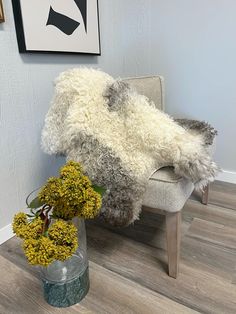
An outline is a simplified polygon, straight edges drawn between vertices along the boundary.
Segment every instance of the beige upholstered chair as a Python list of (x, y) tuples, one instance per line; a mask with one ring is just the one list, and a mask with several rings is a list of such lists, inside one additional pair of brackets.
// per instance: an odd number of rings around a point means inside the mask
[[(172, 167), (166, 167), (160, 169), (153, 174), (149, 181), (143, 202), (143, 206), (154, 209), (158, 212), (166, 216), (166, 224), (167, 244), (168, 258), (169, 276), (177, 278), (180, 254), (181, 228), (181, 210), (194, 189), (193, 184), (188, 180), (175, 174)], [(158, 76), (152, 76), (150, 77), (141, 77), (124, 79), (140, 93), (146, 96), (153, 101), (158, 109), (164, 110), (164, 81), (162, 77)], [(207, 205), (208, 197), (208, 186), (203, 194), (202, 202)]]

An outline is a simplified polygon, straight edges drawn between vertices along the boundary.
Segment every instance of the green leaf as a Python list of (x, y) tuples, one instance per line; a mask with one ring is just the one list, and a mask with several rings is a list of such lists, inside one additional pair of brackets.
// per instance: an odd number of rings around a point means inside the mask
[(36, 216), (28, 214), (27, 213), (27, 217), (31, 218)]
[(40, 207), (44, 205), (45, 204), (41, 201), (39, 201), (41, 200), (37, 197), (33, 199), (28, 206), (30, 208), (31, 208), (35, 209)]
[(105, 194), (106, 189), (102, 187), (94, 185), (92, 186), (94, 190), (94, 191), (98, 193), (102, 196), (103, 196), (104, 192)]

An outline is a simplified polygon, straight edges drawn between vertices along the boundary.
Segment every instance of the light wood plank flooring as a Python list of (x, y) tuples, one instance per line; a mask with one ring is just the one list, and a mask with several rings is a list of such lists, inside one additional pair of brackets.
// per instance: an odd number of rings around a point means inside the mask
[(87, 225), (88, 249), (90, 264), (90, 270), (91, 288), (86, 298), (79, 304), (67, 309), (59, 309), (49, 306), (43, 299), (41, 287), (36, 268), (30, 267), (25, 260), (20, 247), (20, 242), (17, 238), (13, 238), (0, 246), (0, 314), (69, 313), (116, 313), (138, 313), (142, 314), (163, 313), (177, 314), (182, 313), (193, 313), (236, 314), (236, 185), (216, 181), (211, 187), (210, 194), (210, 203), (207, 207), (199, 202), (199, 193), (194, 193), (183, 209), (182, 238), (182, 246), (180, 270), (180, 274), (177, 280), (167, 277), (167, 263), (164, 218), (149, 209), (143, 211), (141, 219), (133, 226), (123, 229), (115, 230), (92, 223)]

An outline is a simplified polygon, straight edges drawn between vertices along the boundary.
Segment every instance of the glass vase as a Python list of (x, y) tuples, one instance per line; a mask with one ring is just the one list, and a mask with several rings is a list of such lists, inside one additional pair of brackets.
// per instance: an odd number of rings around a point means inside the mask
[(63, 262), (59, 261), (56, 261), (46, 267), (40, 267), (41, 278), (43, 283), (44, 297), (47, 302), (51, 305), (57, 307), (68, 307), (73, 305), (81, 301), (86, 295), (89, 289), (89, 284), (88, 261), (87, 255), (86, 232), (84, 220), (76, 218), (72, 221), (78, 229), (78, 239), (79, 245), (77, 250), (72, 257), (67, 260)]

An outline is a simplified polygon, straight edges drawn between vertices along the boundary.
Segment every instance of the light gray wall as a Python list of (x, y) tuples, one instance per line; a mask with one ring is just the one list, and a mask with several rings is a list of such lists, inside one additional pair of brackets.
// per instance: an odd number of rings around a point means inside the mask
[(0, 228), (10, 223), (15, 212), (25, 207), (25, 196), (32, 190), (40, 186), (48, 176), (55, 174), (58, 167), (64, 161), (43, 154), (40, 149), (40, 133), (53, 91), (52, 81), (60, 72), (66, 69), (86, 64), (101, 68), (115, 76), (124, 76), (145, 74), (145, 64), (146, 48), (143, 42), (147, 33), (147, 18), (144, 13), (138, 18), (141, 12), (145, 11), (146, 6), (144, 1), (132, 1), (122, 0), (116, 1), (100, 0), (100, 20), (102, 51), (102, 55), (98, 57), (77, 55), (78, 56), (40, 55), (20, 55), (18, 51), (14, 26), (11, 1), (4, 1), (6, 23), (0, 25), (0, 160)]
[(170, 114), (180, 117), (186, 117), (207, 120), (219, 130), (219, 135), (217, 139), (217, 148), (215, 158), (223, 169), (234, 172), (236, 178), (236, 147), (235, 143), (236, 135), (236, 11), (236, 0), (149, 0), (148, 21), (148, 36), (149, 44), (147, 48), (147, 71), (151, 73), (160, 72), (166, 79), (166, 108)]

